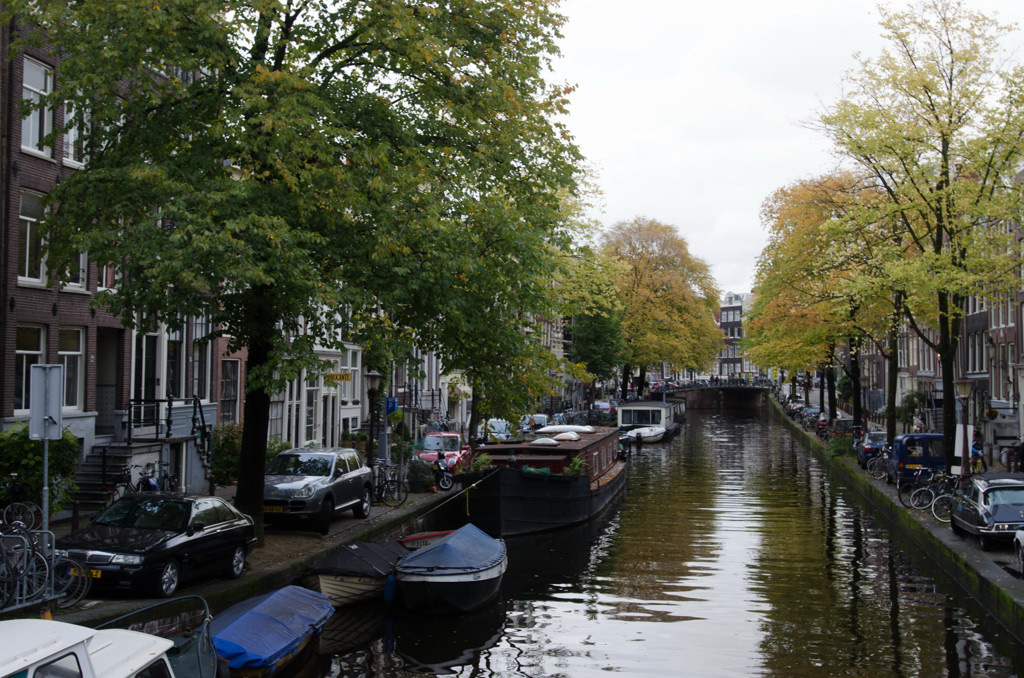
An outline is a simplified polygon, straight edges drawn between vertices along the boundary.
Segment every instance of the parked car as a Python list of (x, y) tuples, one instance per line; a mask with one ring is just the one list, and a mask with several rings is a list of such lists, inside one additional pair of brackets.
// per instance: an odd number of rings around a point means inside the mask
[(998, 543), (1007, 544), (1014, 540), (1016, 532), (1024, 528), (1024, 479), (1019, 474), (997, 473), (972, 474), (965, 490), (954, 495), (950, 514), (952, 531), (958, 535), (978, 535), (981, 550), (989, 550)]
[(477, 427), (477, 439), (486, 442), (507, 440), (512, 438), (512, 428), (509, 422), (503, 419), (495, 419), (491, 418)]
[(832, 420), (823, 432), (821, 436), (827, 440), (836, 437), (842, 437), (859, 438), (863, 432), (863, 427), (855, 420), (851, 418), (840, 418)]
[(311, 521), (321, 533), (326, 534), (336, 513), (350, 508), (357, 519), (369, 516), (372, 494), (372, 472), (358, 451), (352, 448), (299, 448), (281, 452), (272, 459), (265, 472), (264, 503), (264, 520), (271, 521), (292, 518)]
[(856, 438), (853, 444), (854, 449), (860, 468), (865, 469), (869, 460), (881, 453), (888, 441), (888, 435), (886, 431), (875, 430), (866, 432), (863, 436)]
[(469, 458), (471, 451), (469, 445), (464, 442), (461, 433), (455, 432), (430, 432), (418, 442), (413, 452), (417, 457), (430, 464), (436, 461), (439, 452), (443, 453), (448, 469), (454, 473), (460, 470), (465, 460)]
[(151, 589), (160, 596), (169, 597), (176, 592), (181, 582), (207, 573), (218, 572), (231, 579), (242, 575), (248, 550), (255, 545), (253, 520), (219, 497), (197, 496), (161, 492), (132, 494), (122, 498), (94, 517), (89, 525), (58, 539), (56, 545), (59, 554), (71, 557), (89, 568), (93, 586), (138, 590)]
[(946, 466), (944, 436), (938, 433), (910, 433), (899, 435), (893, 440), (891, 454), (887, 463), (886, 474), (886, 479), (889, 484), (895, 483), (900, 479), (909, 479), (917, 475), (919, 471), (933, 471), (944, 470)]

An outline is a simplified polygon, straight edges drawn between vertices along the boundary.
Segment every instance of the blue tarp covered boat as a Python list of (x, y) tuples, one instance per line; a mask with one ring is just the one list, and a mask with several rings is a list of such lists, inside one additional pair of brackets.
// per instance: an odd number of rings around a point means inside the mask
[(216, 616), (212, 624), (213, 637), (218, 656), (227, 662), (233, 675), (258, 676), (269, 676), (299, 654), (335, 611), (328, 597), (299, 586), (288, 586), (278, 590), (250, 599), (228, 609)]
[(396, 568), (399, 587), (406, 606), (411, 609), (434, 613), (469, 611), (480, 608), (497, 595), (503, 575), (507, 567), (506, 543), (499, 539), (494, 539), (472, 524), (468, 524), (403, 559)]

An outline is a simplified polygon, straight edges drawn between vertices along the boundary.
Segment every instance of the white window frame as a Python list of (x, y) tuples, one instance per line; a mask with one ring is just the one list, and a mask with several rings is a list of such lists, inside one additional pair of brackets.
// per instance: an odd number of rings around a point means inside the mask
[[(13, 382), (13, 397), (14, 409), (16, 413), (25, 413), (29, 411), (30, 402), (31, 366), (38, 364), (45, 364), (46, 326), (27, 324), (19, 324), (16, 328), (16, 337), (15, 352), (16, 356), (15, 375)], [(37, 345), (33, 347), (27, 347), (18, 343), (22, 336), (22, 330), (31, 330), (37, 332)]]
[(210, 398), (211, 361), (213, 352), (211, 339), (205, 337), (212, 330), (210, 321), (208, 316), (196, 316), (193, 321), (193, 333), (191, 353), (192, 369), (192, 394), (204, 402), (208, 402)]
[[(42, 253), (44, 240), (41, 233), (39, 224), (45, 213), (42, 203), (43, 195), (32, 191), (23, 191), (20, 196), (19, 217), (18, 264), (17, 276), (19, 284), (27, 284), (35, 286), (45, 285), (47, 271), (46, 267), (45, 258)], [(26, 196), (35, 196), (39, 204), (39, 212), (35, 214), (26, 214)]]
[[(84, 407), (85, 359), (85, 334), (82, 328), (76, 327), (59, 327), (58, 332), (58, 353), (59, 361), (64, 367), (64, 395), (63, 408), (67, 409), (81, 411)], [(77, 346), (69, 346), (64, 340), (73, 336), (75, 337)]]
[[(22, 117), (22, 134), (21, 145), (22, 151), (48, 158), (52, 156), (52, 148), (43, 145), (43, 139), (52, 132), (53, 118), (52, 113), (46, 106), (33, 111), (30, 115)], [(53, 69), (38, 61), (25, 57), (23, 64), (22, 100), (37, 102), (53, 92)], [(42, 87), (29, 84), (29, 70), (39, 68), (43, 77)]]
[(65, 107), (63, 135), (63, 161), (65, 165), (77, 168), (83, 168), (87, 159), (84, 144), (84, 130), (88, 129), (89, 119), (88, 113), (84, 111), (80, 113), (76, 112), (69, 102)]

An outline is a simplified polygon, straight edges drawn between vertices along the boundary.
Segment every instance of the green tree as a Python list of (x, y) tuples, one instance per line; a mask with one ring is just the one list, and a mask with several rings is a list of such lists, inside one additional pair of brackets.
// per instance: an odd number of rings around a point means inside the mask
[(642, 383), (648, 365), (665, 361), (677, 369), (703, 369), (714, 359), (723, 344), (723, 338), (715, 318), (719, 305), (720, 294), (707, 263), (690, 253), (686, 242), (673, 227), (642, 216), (628, 222), (619, 222), (602, 235), (603, 254), (621, 264), (616, 280), (617, 297), (623, 309), (622, 335), (625, 347), (623, 356), (624, 378), (635, 367), (640, 367)]
[(206, 316), (230, 349), (248, 349), (246, 395), (237, 506), (256, 517), (261, 538), (263, 470), (270, 396), (306, 370), (320, 370), (314, 349), (353, 336), (364, 343), (379, 372), (385, 365), (374, 361), (415, 340), (428, 349), (441, 349), (453, 367), (464, 368), (498, 397), (519, 384), (513, 372), (530, 358), (530, 343), (510, 320), (547, 310), (556, 253), (569, 244), (558, 197), (573, 189), (579, 153), (557, 119), (565, 112), (568, 88), (548, 85), (545, 76), (563, 20), (552, 3), (472, 0), (425, 4), (374, 0), (251, 3), (232, 0), (147, 0), (113, 5), (105, 0), (15, 0), (4, 7), (21, 21), (20, 40), (47, 41), (60, 56), (55, 93), (39, 103), (55, 110), (66, 105), (71, 124), (81, 123), (88, 165), (51, 193), (48, 263), (57, 277), (82, 252), (120, 272), (120, 285), (96, 297), (132, 327), (179, 326), (187, 316)]
[[(1000, 39), (1010, 30), (955, 0), (925, 0), (901, 12), (880, 7), (881, 24), (889, 45), (876, 60), (865, 59), (847, 81), (847, 95), (821, 115), (821, 125), (843, 155), (886, 197), (885, 212), (877, 219), (895, 224), (893, 250), (903, 255), (887, 259), (884, 274), (905, 297), (904, 315), (919, 337), (939, 355), (944, 393), (954, 393), (955, 368), (965, 306), (970, 296), (1004, 299), (1016, 283), (1014, 244), (1002, 221), (1019, 221), (1019, 194), (1014, 183), (1024, 148), (1024, 70), (996, 66)], [(943, 423), (947, 437), (955, 432), (956, 399), (944, 398)], [(953, 444), (947, 445), (947, 462), (952, 465)]]

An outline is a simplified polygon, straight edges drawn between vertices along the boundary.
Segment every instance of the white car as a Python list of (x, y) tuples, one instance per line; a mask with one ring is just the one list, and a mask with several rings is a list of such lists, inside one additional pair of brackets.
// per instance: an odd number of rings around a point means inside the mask
[(478, 427), (477, 434), (477, 438), (486, 441), (496, 440), (500, 441), (512, 438), (512, 428), (509, 422), (503, 419), (489, 419)]

